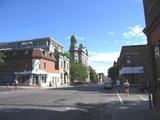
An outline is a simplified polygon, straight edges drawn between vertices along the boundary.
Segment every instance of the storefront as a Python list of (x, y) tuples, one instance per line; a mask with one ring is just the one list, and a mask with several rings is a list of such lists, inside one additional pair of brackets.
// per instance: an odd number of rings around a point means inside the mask
[(144, 76), (144, 67), (142, 66), (136, 66), (134, 67), (122, 67), (119, 72), (120, 75), (123, 82), (126, 80), (128, 80), (130, 84), (140, 85), (138, 86), (142, 87), (145, 87), (147, 83), (146, 82)]
[(46, 83), (47, 75), (48, 74), (39, 74), (25, 73), (15, 73), (16, 79), (18, 80), (19, 84), (24, 85), (30, 85), (31, 86), (32, 85), (37, 86), (41, 86), (41, 83)]

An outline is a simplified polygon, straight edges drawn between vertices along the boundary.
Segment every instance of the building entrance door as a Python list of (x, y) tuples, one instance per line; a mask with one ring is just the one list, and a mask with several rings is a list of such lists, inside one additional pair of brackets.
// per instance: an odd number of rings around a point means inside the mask
[(33, 85), (39, 85), (39, 76), (37, 75), (33, 75)]

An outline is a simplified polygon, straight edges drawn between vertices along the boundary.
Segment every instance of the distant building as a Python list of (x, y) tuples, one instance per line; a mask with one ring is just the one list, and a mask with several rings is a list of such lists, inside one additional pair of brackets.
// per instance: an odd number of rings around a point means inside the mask
[(149, 79), (150, 76), (149, 71), (148, 51), (148, 49), (147, 45), (134, 45), (132, 46), (123, 46), (119, 57), (118, 60), (117, 64), (119, 69), (119, 73), (122, 81), (123, 83), (126, 79), (129, 80), (130, 85), (131, 84), (135, 84), (140, 85), (141, 89), (142, 88), (148, 87), (147, 86)]
[(99, 83), (101, 83), (105, 81), (105, 78), (104, 73), (97, 73), (98, 84)]
[(36, 48), (40, 48), (50, 52), (55, 52), (56, 49), (58, 52), (62, 52), (63, 54), (64, 50), (64, 46), (61, 43), (57, 42), (54, 38), (50, 37), (46, 37), (44, 38), (38, 38), (26, 40), (16, 41), (10, 42), (6, 42), (0, 43), (0, 49), (4, 49), (8, 48), (17, 49)]
[(144, 9), (145, 17), (146, 26), (144, 30), (145, 35), (146, 34), (148, 42), (149, 50), (149, 55), (150, 57), (149, 62), (151, 74), (152, 76), (150, 80), (151, 85), (151, 89), (153, 97), (153, 103), (155, 107), (160, 109), (160, 0), (143, 0), (144, 5)]
[[(9, 60), (10, 58), (11, 60), (6, 64), (8, 64), (7, 67), (8, 68), (6, 72), (8, 75), (8, 70), (9, 72), (11, 68), (12, 70), (12, 65), (9, 63), (13, 60), (12, 59), (16, 60), (14, 59), (20, 58), (22, 61), (23, 62), (23, 58), (28, 57), (23, 55), (28, 54), (28, 52), (31, 52), (30, 58), (30, 63), (27, 63), (32, 66), (33, 63), (31, 61), (34, 61), (34, 56), (32, 56), (33, 54), (37, 56), (43, 53), (45, 55), (43, 56), (50, 54), (52, 58), (53, 56), (55, 60), (55, 61), (52, 60), (50, 64), (55, 64), (55, 66), (49, 65), (48, 66), (45, 70), (45, 73), (48, 74), (46, 79), (49, 79), (53, 82), (50, 82), (48, 86), (48, 84), (43, 85), (42, 83), (40, 86), (45, 87), (49, 86), (51, 87), (55, 85), (57, 86), (60, 85), (65, 85), (70, 84), (69, 66), (69, 59), (60, 55), (55, 57), (55, 55), (54, 53), (58, 51), (60, 53), (64, 53), (64, 46), (58, 42), (54, 39), (50, 37), (45, 37), (47, 38), (39, 38), (28, 40), (20, 41), (6, 42), (0, 43), (0, 51), (3, 51), (6, 55)], [(22, 65), (21, 72), (27, 71), (24, 65)], [(49, 77), (50, 74), (51, 76), (50, 72), (53, 74), (55, 71), (56, 77)], [(36, 60), (36, 63), (34, 64), (38, 64), (37, 61), (41, 62), (41, 60)], [(16, 57), (15, 58), (14, 54), (20, 56)], [(33, 72), (31, 68), (30, 69), (31, 74)], [(11, 78), (17, 77), (17, 74), (15, 77), (12, 73), (13, 77)], [(44, 65), (48, 63), (50, 61), (47, 61)], [(17, 66), (17, 69), (20, 69), (19, 66)], [(15, 64), (13, 65), (18, 65), (19, 63)], [(17, 73), (16, 70), (14, 74)], [(11, 58), (10, 57), (8, 58), (8, 56), (11, 56)], [(44, 58), (46, 59), (48, 60), (48, 58)], [(3, 82), (5, 81), (3, 80), (2, 80)], [(5, 79), (4, 76), (3, 78)], [(41, 59), (40, 57), (39, 59)], [(51, 69), (52, 71), (50, 71)], [(1, 75), (1, 71), (0, 73)], [(5, 74), (4, 72), (3, 74)], [(40, 72), (39, 74), (41, 74)], [(64, 64), (61, 64), (62, 63)], [(62, 65), (64, 66), (61, 66)], [(34, 79), (33, 80), (34, 82)]]
[(88, 66), (88, 52), (86, 47), (84, 47), (81, 43), (78, 48), (77, 43), (77, 41), (75, 37), (76, 36), (71, 36), (71, 43), (69, 51), (70, 53), (71, 58), (76, 61), (86, 66)]
[[(88, 52), (86, 47), (84, 47), (81, 43), (78, 48), (77, 44), (77, 40), (75, 36), (73, 34), (71, 37), (71, 43), (69, 51), (71, 58), (73, 61), (76, 61), (85, 66), (88, 67)], [(89, 70), (88, 72), (88, 78), (86, 80), (88, 83), (90, 81)]]

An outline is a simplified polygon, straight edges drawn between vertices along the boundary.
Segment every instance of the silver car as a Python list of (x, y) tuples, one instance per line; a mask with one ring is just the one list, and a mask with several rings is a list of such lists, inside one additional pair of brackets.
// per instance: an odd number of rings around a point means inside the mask
[(113, 89), (113, 85), (112, 82), (106, 82), (103, 84), (103, 88), (106, 89)]

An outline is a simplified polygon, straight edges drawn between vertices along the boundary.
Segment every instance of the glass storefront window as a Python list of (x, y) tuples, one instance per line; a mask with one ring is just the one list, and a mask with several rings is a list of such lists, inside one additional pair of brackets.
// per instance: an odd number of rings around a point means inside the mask
[(46, 77), (47, 79), (46, 75), (43, 75), (42, 78), (42, 83), (46, 83)]

